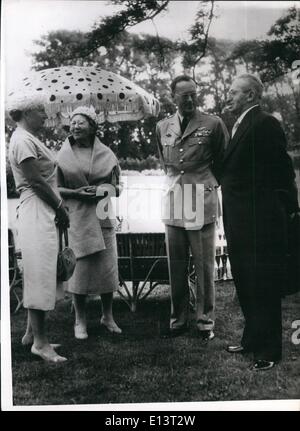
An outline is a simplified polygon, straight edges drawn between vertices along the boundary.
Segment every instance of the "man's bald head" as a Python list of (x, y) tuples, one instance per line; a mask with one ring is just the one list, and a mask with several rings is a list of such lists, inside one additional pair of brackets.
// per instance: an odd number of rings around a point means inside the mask
[(235, 114), (239, 116), (243, 112), (249, 108), (254, 105), (259, 104), (262, 97), (263, 89), (263, 85), (260, 79), (254, 75), (250, 74), (242, 74), (234, 80), (230, 89), (227, 104), (228, 110)]

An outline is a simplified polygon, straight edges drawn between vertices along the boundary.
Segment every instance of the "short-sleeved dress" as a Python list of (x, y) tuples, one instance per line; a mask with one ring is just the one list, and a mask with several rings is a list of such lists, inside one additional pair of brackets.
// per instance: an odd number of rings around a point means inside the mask
[(12, 136), (10, 142), (9, 157), (17, 189), (20, 194), (20, 199), (18, 209), (18, 233), (22, 255), (24, 274), (23, 299), (25, 308), (36, 309), (46, 311), (54, 309), (58, 291), (62, 287), (57, 285), (57, 277), (56, 273), (58, 249), (58, 232), (55, 222), (55, 211), (48, 204), (38, 197), (24, 176), (20, 163), (29, 158), (33, 158), (38, 162), (41, 174), (59, 197), (56, 181), (56, 163), (51, 151), (39, 140), (21, 127), (17, 127)]

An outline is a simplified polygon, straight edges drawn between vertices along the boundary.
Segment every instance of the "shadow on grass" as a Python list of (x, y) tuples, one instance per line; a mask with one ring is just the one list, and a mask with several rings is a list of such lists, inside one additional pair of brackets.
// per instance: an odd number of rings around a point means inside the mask
[(71, 302), (70, 298), (58, 303), (55, 311), (48, 315), (48, 325), (51, 342), (61, 343), (62, 347), (58, 351), (69, 359), (66, 363), (55, 365), (47, 364), (32, 355), (20, 342), (25, 326), (26, 313), (23, 309), (17, 314), (12, 316), (12, 360), (14, 405), (47, 405), (168, 402), (208, 401), (260, 399), (299, 399), (299, 347), (291, 343), (291, 322), (299, 317), (300, 296), (296, 295), (285, 299), (283, 304), (284, 326), (284, 360), (273, 369), (265, 373), (254, 373), (249, 371), (250, 357), (229, 355), (225, 350), (225, 346), (240, 339), (243, 323), (239, 307), (234, 300), (234, 288), (232, 283), (222, 283), (217, 285), (216, 300), (216, 338), (206, 345), (202, 343), (198, 336), (192, 314), (189, 333), (174, 339), (163, 339), (160, 335), (161, 331), (168, 327), (170, 308), (167, 286), (156, 289), (150, 297), (140, 304), (136, 313), (131, 313), (125, 303), (117, 296), (114, 302), (114, 314), (117, 322), (124, 332), (120, 335), (110, 334), (106, 329), (100, 326), (101, 304), (100, 299), (91, 299), (88, 304), (88, 339), (81, 341), (74, 339), (73, 328), (74, 317), (71, 311)]

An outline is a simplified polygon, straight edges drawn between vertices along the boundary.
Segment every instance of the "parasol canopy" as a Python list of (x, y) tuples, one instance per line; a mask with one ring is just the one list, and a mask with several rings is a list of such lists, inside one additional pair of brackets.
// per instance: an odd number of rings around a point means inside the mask
[(94, 106), (99, 124), (107, 121), (112, 123), (120, 121), (133, 121), (152, 116), (157, 116), (159, 112), (159, 102), (155, 97), (134, 83), (119, 75), (97, 67), (66, 66), (48, 69), (31, 73), (23, 79), (18, 87), (7, 95), (7, 109), (10, 110), (27, 103), (32, 102), (43, 103), (48, 119), (45, 124), (50, 127), (61, 124), (68, 125), (71, 112), (79, 106)]

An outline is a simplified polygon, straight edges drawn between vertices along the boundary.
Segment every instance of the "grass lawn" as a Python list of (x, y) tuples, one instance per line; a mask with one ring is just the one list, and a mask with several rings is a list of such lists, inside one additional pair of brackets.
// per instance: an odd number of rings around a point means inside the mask
[(219, 283), (217, 286), (215, 339), (207, 345), (203, 345), (198, 337), (193, 319), (189, 333), (174, 339), (160, 339), (160, 329), (168, 327), (169, 311), (168, 286), (158, 288), (145, 302), (140, 304), (136, 313), (132, 314), (122, 300), (117, 297), (114, 304), (115, 319), (123, 329), (123, 334), (119, 336), (109, 334), (99, 326), (101, 305), (99, 300), (91, 300), (88, 305), (89, 322), (88, 326), (89, 338), (83, 341), (76, 340), (73, 335), (73, 316), (70, 312), (72, 302), (69, 298), (57, 304), (57, 309), (49, 314), (48, 323), (51, 342), (63, 344), (58, 352), (67, 357), (69, 361), (58, 365), (45, 363), (31, 354), (20, 342), (25, 327), (26, 313), (24, 309), (12, 316), (12, 357), (14, 405), (46, 405), (167, 402), (281, 399), (300, 399), (300, 345), (291, 344), (292, 321), (300, 318), (300, 295), (290, 296), (283, 301), (283, 361), (273, 369), (266, 372), (253, 372), (248, 369), (250, 358), (239, 355), (230, 355), (224, 349), (228, 343), (236, 343), (240, 338), (243, 322), (239, 307), (233, 300), (233, 283)]

